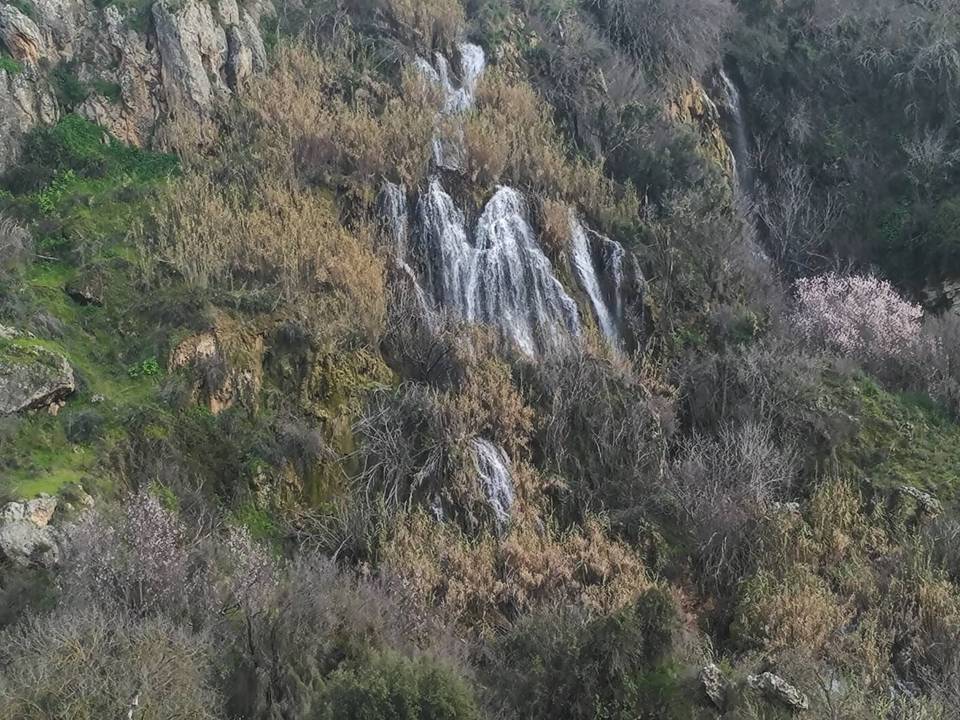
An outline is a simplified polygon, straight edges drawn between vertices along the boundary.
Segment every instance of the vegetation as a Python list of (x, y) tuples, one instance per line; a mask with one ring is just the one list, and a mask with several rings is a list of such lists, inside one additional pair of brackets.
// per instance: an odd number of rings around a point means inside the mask
[[(127, 147), (80, 113), (92, 92), (116, 100), (118, 88), (80, 80), (76, 66), (43, 67), (64, 113), (55, 125), (34, 128), (0, 182), (0, 377), (53, 352), (69, 360), (78, 386), (66, 403), (0, 417), (0, 496), (3, 502), (54, 495), (59, 558), (51, 566), (0, 554), (0, 717), (478, 720), (482, 718), (922, 720), (955, 717), (960, 699), (960, 322), (951, 308), (960, 255), (960, 136), (954, 124), (960, 88), (958, 0), (860, 2), (725, 0), (311, 0), (279, 4), (269, 26), (269, 67), (217, 99), (209, 118), (165, 117), (152, 149)], [(564, 351), (527, 355), (497, 332), (449, 313), (414, 281), (436, 272), (431, 257), (405, 263), (432, 219), (414, 200), (438, 176), (471, 226), (499, 184), (517, 188), (528, 203), (530, 227), (586, 326)], [(451, 86), (460, 87), (465, 39), (481, 44), (489, 64), (458, 115), (423, 64), (447, 58)], [(603, 340), (586, 295), (615, 295), (617, 312), (635, 335), (618, 347)], [(757, 687), (755, 676), (769, 672), (797, 689), (808, 708), (798, 713)], [(570, 217), (585, 223), (588, 261), (603, 268), (596, 288), (585, 287)], [(435, 139), (462, 147), (460, 162), (437, 168)], [(142, 2), (119, 2), (140, 15), (130, 32), (150, 32)], [(719, 695), (704, 688), (709, 666), (723, 677)], [(12, 76), (22, 68), (4, 56), (0, 68)], [(400, 197), (408, 215), (385, 216)]]

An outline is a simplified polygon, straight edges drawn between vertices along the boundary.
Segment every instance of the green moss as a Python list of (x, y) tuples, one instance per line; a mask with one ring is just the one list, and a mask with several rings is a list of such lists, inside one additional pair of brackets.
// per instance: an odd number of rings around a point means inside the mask
[(97, 125), (76, 115), (68, 114), (55, 126), (48, 128), (38, 128), (31, 133), (25, 142), (25, 152), (35, 162), (62, 172), (73, 171), (78, 179), (107, 178), (117, 179), (125, 176), (143, 182), (163, 179), (176, 172), (178, 165), (176, 156), (149, 152), (122, 144)]
[(11, 75), (19, 74), (23, 70), (22, 65), (12, 58), (4, 54), (0, 54), (0, 71), (4, 71)]
[(863, 376), (843, 383), (834, 383), (830, 388), (833, 400), (846, 415), (853, 427), (852, 435), (837, 448), (837, 456), (843, 468), (854, 475), (870, 480), (882, 487), (906, 484), (933, 492), (944, 501), (955, 500), (960, 486), (960, 426), (926, 396), (886, 392), (871, 379)]

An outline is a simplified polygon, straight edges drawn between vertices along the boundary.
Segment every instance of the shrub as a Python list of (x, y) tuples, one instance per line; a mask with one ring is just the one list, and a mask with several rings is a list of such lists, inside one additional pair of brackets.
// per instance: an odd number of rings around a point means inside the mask
[(839, 633), (849, 618), (849, 611), (832, 593), (824, 580), (801, 566), (793, 567), (781, 580), (763, 573), (750, 578), (744, 585), (740, 593), (737, 612), (731, 632), (742, 647), (759, 649), (768, 652), (802, 649), (814, 653), (821, 651), (834, 634)]
[(681, 513), (681, 522), (693, 538), (702, 582), (711, 587), (725, 589), (736, 583), (749, 570), (754, 549), (752, 536), (763, 514), (775, 499), (783, 497), (790, 489), (797, 474), (797, 461), (793, 450), (775, 444), (770, 426), (748, 422), (740, 427), (725, 426), (716, 439), (695, 435), (684, 443), (669, 473), (669, 493)]
[(32, 251), (32, 240), (29, 232), (13, 220), (0, 215), (0, 276), (10, 272), (29, 259)]
[(462, 33), (465, 20), (464, 8), (460, 0), (351, 0), (349, 7), (360, 22), (369, 22), (376, 12), (385, 17), (391, 25), (394, 32), (404, 43), (414, 46), (424, 51), (450, 46)]
[(169, 612), (175, 615), (187, 611), (199, 596), (206, 580), (192, 564), (185, 529), (175, 514), (165, 508), (157, 497), (143, 491), (129, 499), (121, 515), (112, 518), (102, 510), (86, 514), (78, 523), (68, 529), (69, 549), (65, 559), (64, 583), (69, 595), (92, 604), (103, 603), (131, 611), (136, 615)]
[(651, 500), (665, 453), (663, 412), (666, 401), (653, 396), (633, 370), (583, 353), (576, 353), (523, 368), (521, 385), (527, 402), (536, 412), (533, 460), (543, 471), (561, 476), (571, 489), (567, 509), (572, 517), (592, 511), (632, 509)]
[(318, 702), (317, 718), (395, 718), (399, 720), (476, 720), (480, 714), (472, 691), (466, 682), (447, 666), (428, 658), (409, 659), (392, 652), (386, 651), (374, 655), (363, 662), (340, 668), (332, 674)]
[(203, 635), (190, 634), (169, 621), (158, 619), (133, 620), (122, 613), (105, 612), (91, 608), (62, 610), (33, 618), (5, 631), (0, 638), (0, 716), (22, 720), (44, 720), (55, 717), (83, 720), (128, 717), (158, 720), (172, 717), (205, 720), (219, 718), (221, 703), (214, 685), (210, 649)]
[(246, 198), (237, 186), (220, 187), (212, 178), (189, 176), (163, 194), (153, 214), (157, 229), (155, 250), (163, 262), (177, 271), (189, 285), (200, 287), (217, 286), (225, 288), (246, 284), (273, 289), (289, 304), (291, 313), (312, 329), (320, 340), (336, 340), (357, 336), (362, 339), (376, 338), (385, 314), (383, 262), (375, 256), (370, 235), (365, 229), (353, 234), (341, 225), (330, 201), (317, 193), (292, 188), (282, 181), (265, 179), (254, 197)]
[(434, 626), (431, 613), (412, 613), (406, 594), (385, 581), (374, 581), (339, 572), (331, 561), (306, 552), (288, 566), (280, 579), (267, 611), (250, 610), (229, 636), (225, 683), (228, 690), (228, 715), (252, 718), (295, 717), (343, 717), (341, 702), (358, 712), (348, 717), (474, 718), (475, 704), (461, 673), (462, 661), (443, 631)]
[(665, 76), (666, 84), (677, 78), (700, 77), (720, 58), (723, 36), (734, 18), (733, 7), (721, 0), (606, 0), (595, 5), (609, 35), (639, 60), (650, 75)]
[(535, 614), (520, 621), (501, 639), (494, 643), (494, 657), (489, 670), (492, 686), (498, 689), (506, 709), (523, 718), (610, 718), (651, 717), (652, 708), (679, 708), (683, 704), (674, 693), (678, 688), (665, 676), (663, 686), (655, 680), (661, 665), (671, 652), (678, 627), (676, 606), (669, 594), (658, 588), (651, 588), (638, 597), (636, 602), (612, 614), (595, 617), (570, 609)]
[(639, 200), (633, 188), (619, 186), (605, 175), (602, 163), (577, 159), (562, 138), (543, 101), (529, 84), (509, 80), (506, 75), (494, 69), (485, 73), (477, 88), (475, 110), (465, 119), (463, 130), (468, 172), (473, 180), (486, 184), (508, 182), (549, 198), (562, 199), (583, 209), (595, 223), (612, 233), (635, 224), (639, 214)]
[(428, 173), (435, 120), (441, 99), (435, 89), (409, 68), (403, 75), (398, 90), (372, 81), (368, 74), (354, 81), (361, 86), (348, 93), (343, 86), (354, 78), (353, 62), (361, 50), (351, 36), (336, 37), (322, 55), (298, 44), (282, 44), (267, 73), (256, 77), (241, 97), (242, 108), (231, 130), (240, 145), (254, 140), (260, 149), (258, 162), (267, 164), (267, 171), (285, 177), (292, 175), (310, 182), (349, 182), (352, 193), (372, 204), (372, 194), (384, 177), (412, 188)]
[(807, 347), (834, 352), (861, 362), (874, 371), (886, 374), (904, 368), (913, 361), (920, 346), (923, 310), (919, 306), (903, 299), (889, 283), (873, 277), (849, 276), (845, 278), (834, 273), (817, 277), (799, 280), (795, 283), (796, 305), (789, 319), (790, 328)]
[(504, 618), (561, 603), (607, 613), (627, 605), (651, 585), (641, 558), (631, 547), (611, 536), (608, 524), (592, 516), (586, 520), (583, 527), (563, 532), (542, 525), (538, 517), (518, 517), (502, 539), (486, 534), (472, 539), (451, 523), (440, 524), (420, 512), (398, 517), (388, 530), (391, 535), (381, 551), (382, 566), (401, 579), (413, 599), (425, 607), (438, 606), (444, 615), (458, 625), (475, 632), (495, 627)]

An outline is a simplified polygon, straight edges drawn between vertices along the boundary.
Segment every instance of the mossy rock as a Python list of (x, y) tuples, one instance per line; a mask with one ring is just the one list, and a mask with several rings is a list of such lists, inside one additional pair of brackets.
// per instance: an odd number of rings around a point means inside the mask
[(72, 393), (76, 388), (73, 370), (65, 358), (57, 353), (29, 340), (15, 340), (0, 341), (0, 415), (10, 415), (28, 410), (47, 407), (63, 399)]

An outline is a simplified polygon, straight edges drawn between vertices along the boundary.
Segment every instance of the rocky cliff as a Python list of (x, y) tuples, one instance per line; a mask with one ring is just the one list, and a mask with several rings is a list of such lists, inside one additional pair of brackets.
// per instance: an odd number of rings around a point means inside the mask
[(267, 61), (260, 25), (275, 12), (269, 0), (220, 0), (214, 4), (199, 0), (159, 0), (149, 5), (107, 4), (99, 0), (34, 0), (29, 3), (0, 5), (0, 52), (6, 62), (0, 63), (0, 171), (9, 166), (18, 153), (20, 136), (36, 125), (53, 123), (65, 112), (75, 112), (99, 124), (127, 143), (142, 147), (157, 142), (163, 128), (172, 121), (205, 119), (211, 115), (216, 100), (236, 90), (250, 74), (262, 69)]

